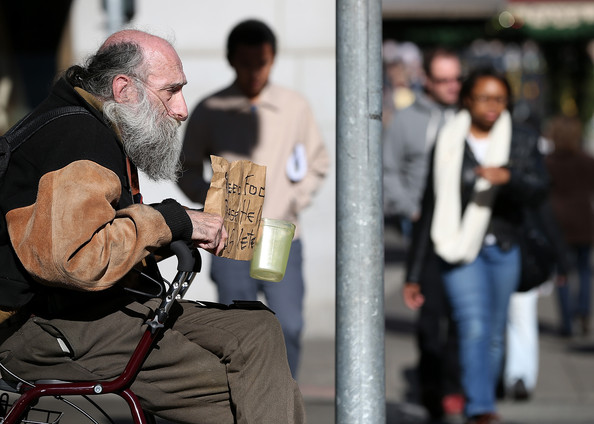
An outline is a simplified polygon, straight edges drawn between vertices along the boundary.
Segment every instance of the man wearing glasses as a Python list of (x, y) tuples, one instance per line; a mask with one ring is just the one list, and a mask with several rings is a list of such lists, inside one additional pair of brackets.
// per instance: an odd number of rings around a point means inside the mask
[[(423, 93), (418, 93), (412, 105), (397, 112), (385, 131), (383, 139), (384, 183), (384, 212), (387, 217), (395, 218), (401, 232), (407, 242), (411, 237), (413, 223), (420, 217), (421, 199), (425, 184), (429, 155), (439, 130), (447, 119), (455, 113), (461, 86), (461, 66), (459, 58), (454, 52), (441, 48), (436, 48), (426, 54), (423, 65), (426, 76)], [(417, 325), (417, 342), (420, 354), (418, 367), (421, 401), (433, 419), (441, 419), (443, 415), (456, 415), (462, 413), (463, 403), (459, 379), (456, 339), (452, 325), (444, 326), (444, 322), (449, 323), (449, 308), (444, 295), (436, 259), (432, 257), (426, 260), (427, 265), (420, 287), (426, 301), (420, 310)]]

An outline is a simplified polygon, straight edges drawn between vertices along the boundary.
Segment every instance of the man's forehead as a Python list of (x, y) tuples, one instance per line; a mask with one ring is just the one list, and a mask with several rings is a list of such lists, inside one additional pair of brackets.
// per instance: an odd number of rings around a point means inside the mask
[(143, 53), (146, 73), (148, 82), (155, 86), (176, 85), (182, 85), (186, 83), (186, 79), (184, 74), (182, 62), (174, 48), (166, 40), (158, 39), (162, 42), (150, 43), (141, 46)]
[(147, 59), (147, 76), (148, 82), (160, 88), (165, 88), (165, 86), (177, 86), (187, 84), (186, 78), (181, 61), (179, 58), (170, 57), (158, 54), (152, 54)]
[(446, 56), (441, 56), (436, 58), (435, 58), (431, 65), (431, 71), (432, 75), (448, 74), (455, 73), (459, 73), (461, 70), (461, 65), (458, 59), (454, 57)]

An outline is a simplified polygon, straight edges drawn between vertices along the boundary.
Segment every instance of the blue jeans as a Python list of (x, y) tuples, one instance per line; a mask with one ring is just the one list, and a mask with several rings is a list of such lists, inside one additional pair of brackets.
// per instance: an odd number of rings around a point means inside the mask
[(572, 320), (575, 315), (587, 319), (590, 315), (591, 284), (592, 272), (590, 261), (591, 246), (587, 245), (570, 246), (570, 251), (573, 258), (573, 264), (577, 273), (579, 284), (577, 293), (573, 295), (569, 281), (564, 285), (557, 288), (558, 297), (561, 315), (561, 328), (562, 332), (568, 335), (572, 333)]
[(470, 263), (461, 265), (453, 265), (442, 262), (442, 275), (447, 295), (452, 307), (452, 315), (458, 329), (461, 378), (467, 400), (465, 413), (469, 417), (476, 415), (495, 411), (495, 387), (502, 363), (508, 307), (510, 298), (518, 286), (520, 271), (520, 251), (516, 245), (507, 251), (503, 251), (496, 245), (482, 247), (476, 259)]
[(225, 304), (230, 304), (235, 300), (258, 300), (258, 292), (264, 292), (267, 306), (274, 311), (281, 325), (283, 331), (289, 364), (293, 378), (297, 379), (301, 344), (301, 335), (304, 323), (303, 314), (304, 282), (302, 268), (302, 242), (298, 239), (292, 242), (285, 275), (281, 282), (268, 282), (251, 278), (249, 274), (250, 261), (241, 261), (212, 256), (211, 269), (211, 277), (217, 286), (218, 292), (218, 302)]

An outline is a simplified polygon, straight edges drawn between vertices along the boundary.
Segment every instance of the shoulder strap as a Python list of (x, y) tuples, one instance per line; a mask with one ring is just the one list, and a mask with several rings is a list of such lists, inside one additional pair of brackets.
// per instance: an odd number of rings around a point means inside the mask
[(0, 138), (0, 178), (3, 176), (7, 168), (11, 153), (15, 150), (24, 142), (47, 124), (60, 117), (78, 114), (92, 114), (88, 110), (81, 106), (65, 106), (51, 110), (40, 115), (33, 119), (29, 119), (31, 115), (30, 114), (23, 118)]
[(65, 116), (77, 114), (91, 114), (88, 110), (81, 106), (66, 106), (57, 108), (44, 113), (31, 120), (26, 117), (18, 123), (3, 136), (6, 138), (10, 146), (10, 150), (13, 151), (17, 148), (26, 140), (46, 125), (58, 118)]

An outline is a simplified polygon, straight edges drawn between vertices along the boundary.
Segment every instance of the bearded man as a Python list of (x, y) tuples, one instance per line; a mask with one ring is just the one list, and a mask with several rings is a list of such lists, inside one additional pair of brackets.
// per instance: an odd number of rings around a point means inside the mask
[[(227, 237), (221, 217), (185, 208), (173, 199), (150, 205), (142, 204), (138, 189), (137, 168), (154, 180), (177, 179), (181, 144), (176, 131), (188, 115), (182, 89), (186, 82), (181, 61), (169, 41), (140, 31), (126, 30), (111, 35), (84, 66), (73, 66), (57, 81), (50, 95), (26, 121), (63, 106), (82, 106), (88, 113), (60, 117), (45, 125), (14, 152), (0, 190), (0, 254), (1, 264), (13, 262), (20, 276), (0, 268), (0, 358), (2, 377), (7, 380), (22, 379), (111, 380), (121, 373), (145, 328), (145, 323), (161, 301), (125, 289), (131, 283), (139, 284), (133, 269), (143, 265), (155, 271), (153, 252), (179, 239), (216, 254), (221, 250)], [(169, 420), (186, 423), (297, 423), (305, 420), (301, 395), (288, 367), (281, 327), (271, 312), (204, 307), (201, 303), (181, 301), (157, 346), (147, 358), (132, 387), (146, 409)]]

